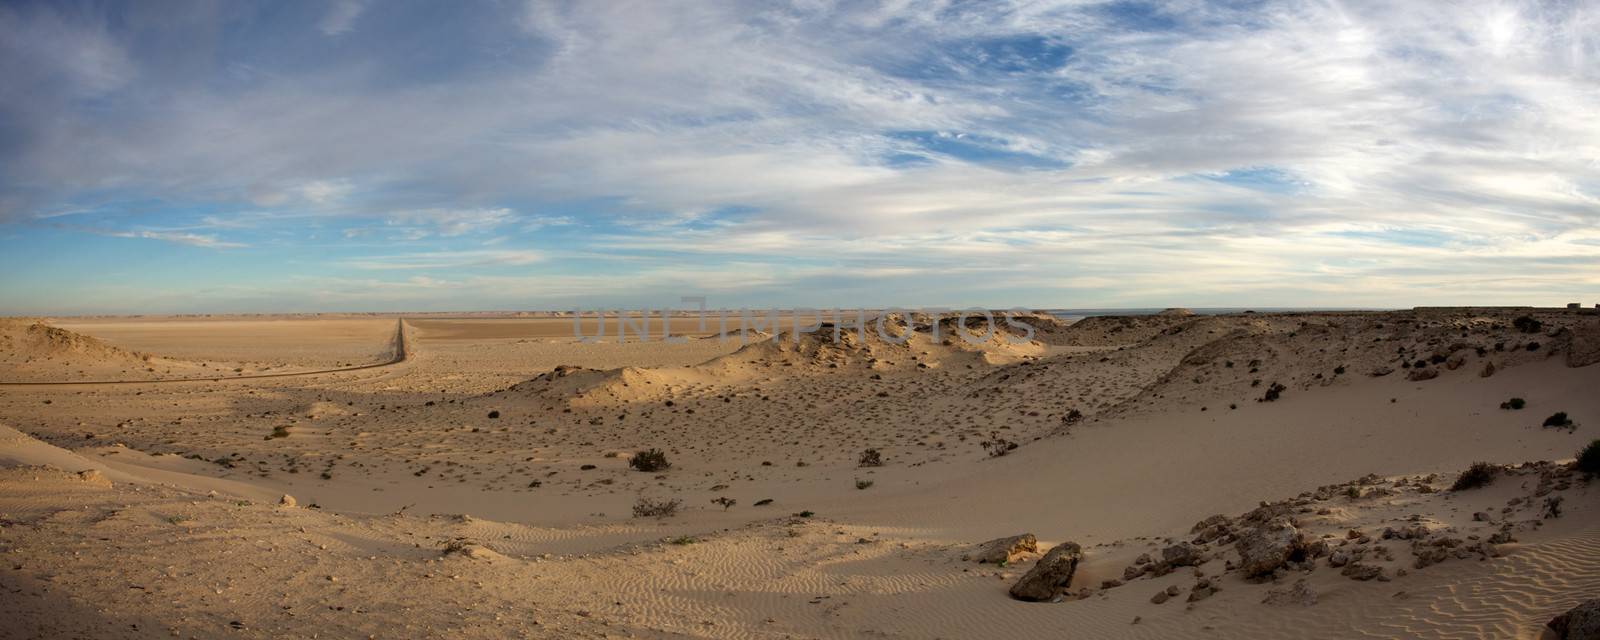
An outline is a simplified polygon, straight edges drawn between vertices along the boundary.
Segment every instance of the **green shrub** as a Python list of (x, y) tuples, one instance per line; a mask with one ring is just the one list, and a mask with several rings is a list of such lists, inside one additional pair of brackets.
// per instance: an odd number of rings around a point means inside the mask
[(1522, 410), (1526, 405), (1526, 401), (1522, 398), (1518, 397), (1514, 397), (1505, 402), (1500, 405), (1501, 409), (1510, 410)]
[(859, 467), (878, 467), (883, 466), (883, 462), (881, 452), (874, 448), (868, 448), (861, 453), (859, 460)]

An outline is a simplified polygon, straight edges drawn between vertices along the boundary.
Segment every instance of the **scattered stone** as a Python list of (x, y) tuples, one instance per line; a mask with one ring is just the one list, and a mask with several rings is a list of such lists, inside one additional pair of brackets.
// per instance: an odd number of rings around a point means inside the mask
[(280, 506), (289, 507), (293, 507), (297, 506), (297, 502), (293, 496), (284, 493), (280, 499), (279, 504)]
[(1432, 368), (1423, 368), (1421, 369), (1414, 369), (1407, 375), (1407, 379), (1411, 381), (1422, 381), (1431, 380), (1437, 378), (1439, 374), (1439, 370)]
[(1276, 587), (1268, 591), (1261, 603), (1278, 606), (1290, 605), (1313, 606), (1318, 602), (1317, 594), (1311, 590), (1305, 579), (1299, 579), (1293, 585), (1286, 587)]
[(1192, 588), (1187, 601), (1192, 603), (1203, 600), (1220, 591), (1220, 587), (1216, 585), (1210, 580), (1205, 578), (1200, 578)]

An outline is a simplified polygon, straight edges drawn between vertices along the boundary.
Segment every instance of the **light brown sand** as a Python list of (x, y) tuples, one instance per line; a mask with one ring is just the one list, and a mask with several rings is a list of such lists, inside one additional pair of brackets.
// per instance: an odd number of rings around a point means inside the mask
[[(409, 320), (413, 358), (393, 367), (275, 379), (106, 386), (0, 388), (0, 458), (0, 591), (17, 604), (0, 637), (68, 636), (837, 637), (1229, 637), (1538, 637), (1545, 619), (1600, 590), (1600, 486), (1551, 465), (1506, 471), (1484, 490), (1442, 491), (1470, 462), (1568, 461), (1600, 424), (1600, 368), (1577, 358), (1600, 332), (1600, 316), (1545, 312), (1539, 335), (1512, 331), (1509, 314), (1409, 313), (1098, 319), (1041, 333), (1041, 344), (977, 347), (916, 335), (908, 346), (789, 340), (743, 347), (714, 340), (582, 345), (532, 320)], [(1506, 529), (1516, 541), (1416, 570), (1411, 542), (1380, 539), (1386, 581), (1354, 581), (1326, 564), (1255, 583), (1226, 570), (1236, 551), (1222, 544), (1199, 570), (1223, 590), (1187, 604), (1196, 568), (1104, 588), (1138, 557), (1190, 537), (1195, 521), (1302, 495), (1286, 508), (1311, 538), (1416, 525), (1474, 544)], [(384, 333), (339, 320), (222, 323), (197, 348), (177, 328), (73, 325), (125, 349), (236, 361), (272, 358), (274, 344), (337, 342), (351, 355), (382, 346)], [(1044, 546), (1071, 539), (1087, 551), (1064, 602), (1023, 604), (1005, 593), (1038, 555), (999, 568), (960, 560), (975, 542), (1022, 532), (1034, 532)], [(666, 450), (673, 468), (656, 474), (629, 470), (626, 455), (651, 446)], [(680, 514), (664, 519), (629, 517), (639, 497), (683, 499)], [(1263, 605), (1268, 593), (1304, 578), (1316, 604)], [(1411, 381), (1399, 364), (1438, 355), (1437, 378)], [(1558, 409), (1578, 422), (1573, 430), (1538, 426)], [(1002, 438), (1020, 446), (991, 458), (980, 442)], [(1564, 497), (1562, 517), (1543, 519), (1543, 500)], [(885, 466), (858, 467), (863, 449), (879, 449)], [(1150, 596), (1171, 585), (1184, 594), (1159, 606)], [(1285, 385), (1281, 400), (1257, 402), (1272, 381)], [(1512, 395), (1529, 400), (1522, 412), (1497, 408)], [(459, 538), (474, 554), (444, 553)]]

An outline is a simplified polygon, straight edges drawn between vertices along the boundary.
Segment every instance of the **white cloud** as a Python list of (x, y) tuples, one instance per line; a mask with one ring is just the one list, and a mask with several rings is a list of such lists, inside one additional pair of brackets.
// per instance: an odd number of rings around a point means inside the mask
[(127, 231), (105, 232), (105, 234), (114, 237), (151, 239), (198, 247), (211, 248), (240, 248), (248, 246), (242, 243), (223, 241), (214, 236), (182, 232), (158, 231), (142, 230), (144, 231)]
[[(362, 53), (313, 69), (261, 73), (258, 83), (221, 90), (202, 80), (154, 87), (139, 96), (154, 107), (111, 117), (66, 98), (0, 94), (0, 108), (26, 103), (27, 143), (5, 151), (4, 211), (78, 211), (77, 194), (127, 191), (167, 201), (255, 201), (289, 216), (339, 217), (353, 239), (381, 220), (386, 237), (414, 242), (578, 223), (614, 230), (569, 250), (622, 257), (656, 253), (663, 273), (677, 261), (707, 264), (681, 273), (689, 284), (766, 265), (770, 284), (805, 281), (793, 263), (884, 281), (941, 268), (988, 274), (1026, 267), (1010, 280), (1086, 301), (1129, 301), (1197, 292), (1313, 301), (1334, 292), (1400, 302), (1434, 295), (1428, 284), (1530, 298), (1593, 285), (1597, 259), (1578, 238), (1600, 225), (1600, 11), (1590, 3), (1478, 0), (1402, 3), (1293, 0), (1240, 9), (1228, 4), (1172, 2), (1158, 8), (1175, 26), (1130, 27), (1100, 2), (907, 2), (882, 4), (530, 3), (504, 18), (517, 39), (477, 40), (440, 57), (473, 59), (464, 73), (437, 73)], [(74, 96), (118, 91), (143, 72), (100, 22), (0, 12), (0, 25), (52, 24), (99, 52), (73, 66)], [(364, 269), (445, 269), (497, 264), (471, 252), (419, 251), (399, 256), (331, 260)], [(1016, 69), (1027, 60), (983, 48), (1006, 41), (1070, 45), (1056, 66)], [(318, 28), (331, 35), (348, 31), (361, 8), (333, 5)], [(1020, 169), (995, 160), (1010, 154), (1036, 158), (1049, 169)], [(564, 211), (562, 216), (520, 216), (509, 208)], [(993, 282), (971, 279), (944, 285), (980, 291)], [(32, 78), (12, 63), (0, 63), (6, 77)], [(43, 50), (24, 48), (16, 60), (43, 60)], [(605, 220), (588, 220), (584, 207), (608, 210)]]
[(523, 266), (541, 262), (545, 258), (540, 252), (525, 250), (478, 250), (474, 251), (453, 251), (421, 252), (379, 256), (372, 256), (341, 261), (342, 266), (364, 270), (396, 270), (445, 269), (492, 266)]
[(324, 35), (331, 36), (341, 35), (352, 30), (354, 23), (366, 9), (367, 2), (363, 0), (337, 0), (331, 4), (323, 17), (318, 23), (317, 27)]

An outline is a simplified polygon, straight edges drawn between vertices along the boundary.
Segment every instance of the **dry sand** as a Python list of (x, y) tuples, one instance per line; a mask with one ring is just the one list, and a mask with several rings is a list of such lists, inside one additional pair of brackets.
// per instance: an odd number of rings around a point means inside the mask
[[(697, 336), (682, 342), (577, 343), (557, 316), (407, 320), (408, 359), (388, 366), (286, 377), (66, 386), (0, 386), (0, 591), (8, 605), (0, 637), (139, 637), (1374, 638), (1407, 637), (1539, 638), (1549, 618), (1600, 592), (1600, 487), (1570, 464), (1600, 422), (1600, 315), (1541, 310), (1536, 332), (1511, 326), (1522, 311), (1440, 310), (1416, 312), (1090, 318), (1066, 327), (1039, 318), (1036, 342), (967, 344), (978, 329), (918, 318), (890, 326), (910, 336), (908, 344), (824, 333), (746, 345)], [(11, 321), (0, 350), (0, 381), (173, 378), (384, 363), (393, 353), (394, 318), (95, 319), (50, 326)], [(1083, 549), (1069, 586), (1036, 603), (1007, 595), (1052, 546), (1071, 541)], [(1039, 544), (999, 565), (971, 561), (984, 540), (1031, 532)], [(1450, 491), (1458, 474), (1479, 459), (1501, 465), (1485, 488)], [(629, 455), (659, 447), (673, 466), (653, 473), (629, 469)], [(673, 517), (632, 517), (639, 499), (683, 501)], [(1555, 411), (1567, 412), (1571, 427), (1540, 426)], [(860, 466), (865, 449), (877, 450), (883, 466)], [(1499, 408), (1510, 397), (1526, 399), (1524, 410)]]

